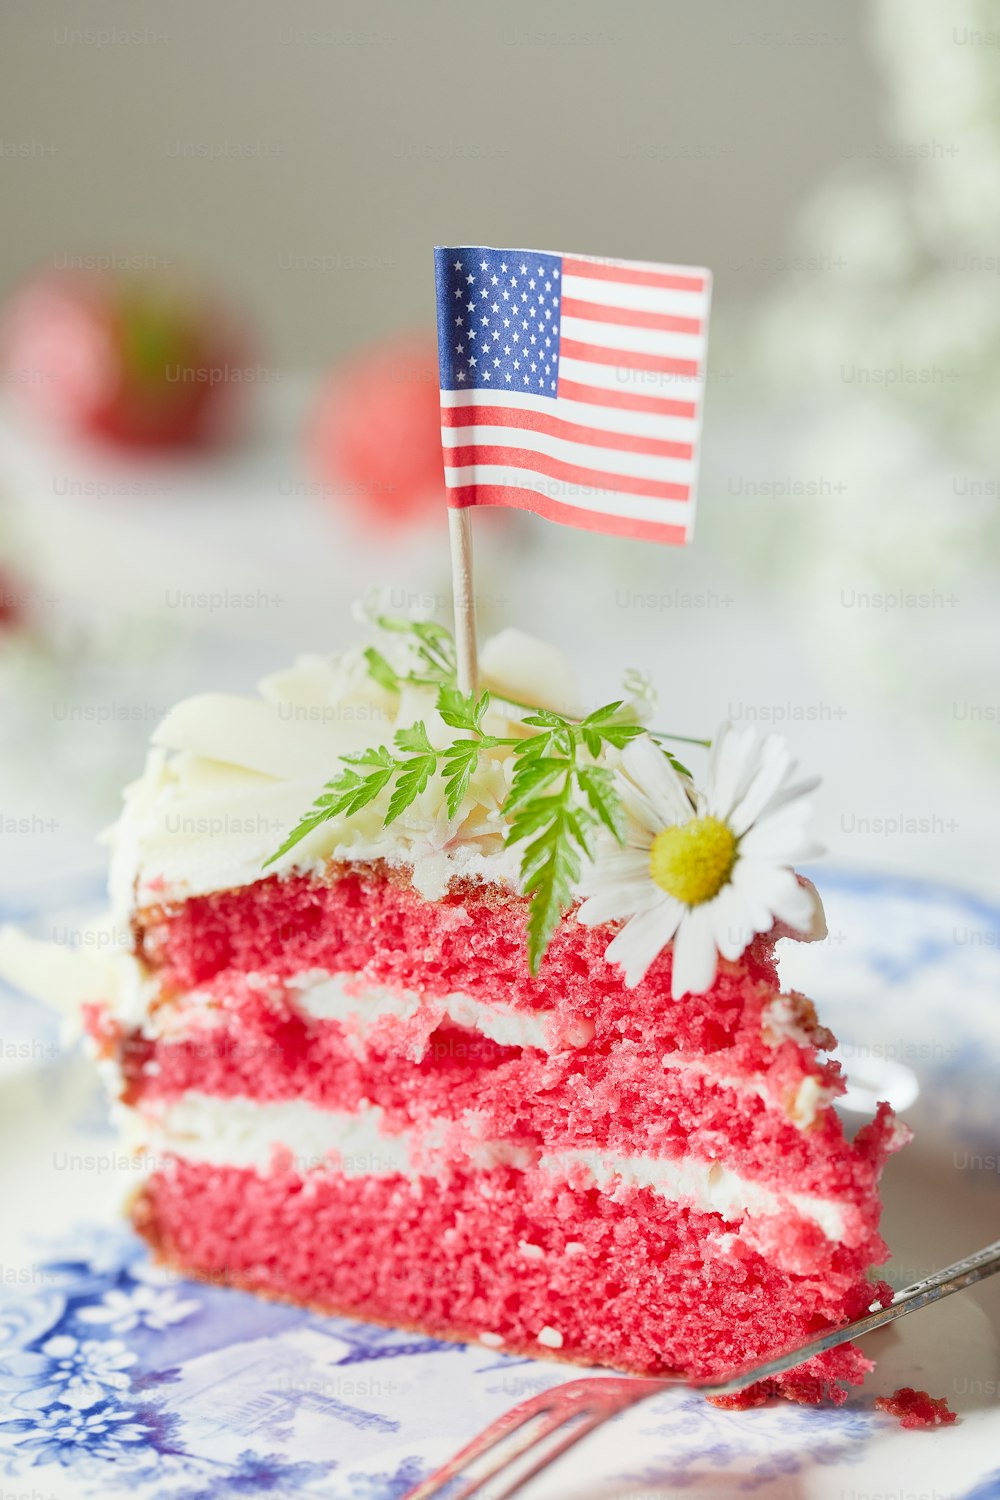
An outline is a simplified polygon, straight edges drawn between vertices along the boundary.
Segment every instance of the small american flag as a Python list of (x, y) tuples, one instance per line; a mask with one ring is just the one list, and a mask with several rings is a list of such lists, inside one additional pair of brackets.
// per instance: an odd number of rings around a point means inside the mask
[(691, 540), (712, 275), (703, 269), (488, 247), (454, 247), (435, 250), (442, 431), (446, 479), (451, 507), (499, 505), (530, 510), (554, 521), (603, 532), (679, 544)]

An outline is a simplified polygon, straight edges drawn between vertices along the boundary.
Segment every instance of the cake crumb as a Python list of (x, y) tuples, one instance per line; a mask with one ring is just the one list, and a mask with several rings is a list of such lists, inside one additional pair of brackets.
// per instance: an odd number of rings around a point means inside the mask
[(539, 1260), (544, 1258), (544, 1251), (542, 1247), (534, 1243), (521, 1240), (519, 1243), (519, 1249), (521, 1253), (525, 1258)]
[(561, 1039), (566, 1047), (577, 1050), (585, 1048), (593, 1040), (596, 1030), (594, 1022), (587, 1017), (579, 1017), (566, 1030)]
[(557, 1330), (549, 1326), (544, 1326), (538, 1334), (538, 1342), (547, 1347), (555, 1349), (561, 1348), (563, 1344), (563, 1335)]
[(822, 1086), (816, 1077), (810, 1075), (802, 1079), (787, 1109), (788, 1117), (795, 1126), (801, 1129), (806, 1129), (814, 1123), (820, 1110), (827, 1108), (832, 1099), (831, 1090)]
[(953, 1423), (958, 1419), (950, 1409), (945, 1398), (932, 1398), (927, 1392), (909, 1387), (903, 1387), (896, 1390), (892, 1396), (875, 1398), (875, 1409), (900, 1418), (901, 1426), (906, 1429), (932, 1428)]

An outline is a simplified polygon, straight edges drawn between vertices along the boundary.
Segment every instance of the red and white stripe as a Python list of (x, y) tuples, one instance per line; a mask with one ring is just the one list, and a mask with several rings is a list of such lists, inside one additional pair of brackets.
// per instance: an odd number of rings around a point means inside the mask
[(559, 373), (556, 399), (502, 388), (441, 391), (441, 410), (446, 482), (451, 506), (504, 505), (530, 510), (557, 521), (594, 530), (674, 543), (686, 543), (692, 535), (711, 283), (708, 270), (568, 257), (563, 258)]

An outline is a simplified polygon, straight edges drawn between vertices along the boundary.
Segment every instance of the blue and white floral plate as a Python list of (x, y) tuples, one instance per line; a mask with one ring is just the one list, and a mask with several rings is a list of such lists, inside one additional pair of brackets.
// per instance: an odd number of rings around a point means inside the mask
[[(0, 990), (0, 1493), (172, 1500), (309, 1496), (364, 1500), (397, 1498), (479, 1429), (524, 1396), (568, 1377), (566, 1367), (509, 1358), (265, 1302), (235, 1291), (182, 1282), (157, 1270), (119, 1217), (125, 1177), (100, 1091), (84, 1058), (60, 1045), (57, 1023), (33, 1004)], [(917, 1138), (886, 1170), (884, 1231), (896, 1254), (885, 1274), (899, 1286), (1000, 1236), (1000, 911), (952, 890), (904, 881), (822, 874), (831, 938), (811, 948), (788, 944), (783, 977), (812, 995), (839, 1036), (859, 1108), (870, 1090), (890, 1092)], [(1000, 1496), (1000, 1285), (987, 1283), (871, 1337), (865, 1346), (879, 1360), (876, 1375), (840, 1409), (806, 1409), (780, 1403), (744, 1414), (717, 1410), (689, 1392), (666, 1393), (596, 1435), (534, 1486), (531, 1496), (580, 1500), (757, 1494), (790, 1500)], [(935, 1431), (908, 1432), (874, 1409), (875, 1396), (911, 1384), (947, 1398), (960, 1421)], [(66, 934), (96, 905), (96, 890), (78, 889), (22, 900), (2, 916)]]

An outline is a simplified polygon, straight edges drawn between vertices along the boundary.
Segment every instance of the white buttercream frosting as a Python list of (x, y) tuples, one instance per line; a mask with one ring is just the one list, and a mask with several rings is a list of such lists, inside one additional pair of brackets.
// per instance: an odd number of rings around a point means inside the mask
[(277, 1150), (287, 1153), (299, 1174), (332, 1165), (348, 1176), (416, 1175), (408, 1135), (384, 1133), (382, 1111), (374, 1105), (357, 1112), (323, 1111), (301, 1100), (260, 1103), (243, 1097), (227, 1098), (191, 1093), (163, 1107), (147, 1100), (142, 1116), (134, 1116), (129, 1125), (155, 1158), (171, 1153), (192, 1161), (267, 1171)]
[(815, 1222), (829, 1239), (841, 1239), (845, 1221), (841, 1206), (833, 1200), (805, 1194), (784, 1192), (779, 1186), (770, 1187), (750, 1180), (718, 1161), (708, 1162), (691, 1156), (667, 1160), (650, 1157), (629, 1158), (596, 1150), (576, 1150), (542, 1155), (539, 1163), (554, 1174), (569, 1176), (575, 1168), (583, 1167), (597, 1186), (610, 1193), (619, 1188), (648, 1188), (668, 1199), (690, 1203), (701, 1212), (716, 1212), (731, 1221), (742, 1217), (782, 1217), (791, 1205), (798, 1214)]
[[(595, 1149), (572, 1149), (538, 1155), (532, 1147), (511, 1142), (475, 1139), (476, 1120), (438, 1121), (429, 1132), (386, 1132), (382, 1109), (371, 1104), (354, 1113), (324, 1110), (300, 1100), (261, 1103), (245, 1097), (222, 1098), (192, 1092), (173, 1102), (146, 1101), (143, 1116), (133, 1115), (132, 1128), (136, 1143), (145, 1145), (155, 1161), (172, 1154), (199, 1162), (269, 1171), (277, 1152), (289, 1156), (297, 1171), (306, 1172), (332, 1167), (350, 1176), (440, 1175), (456, 1157), (456, 1128), (460, 1131), (457, 1157), (484, 1171), (500, 1165), (536, 1166), (562, 1180), (582, 1174), (598, 1188), (611, 1194), (624, 1189), (647, 1188), (667, 1200), (689, 1204), (700, 1212), (717, 1212), (726, 1220), (784, 1218), (791, 1212), (816, 1224), (829, 1240), (841, 1240), (845, 1231), (845, 1206), (833, 1199), (784, 1190), (779, 1181), (770, 1185), (751, 1180), (721, 1163), (688, 1156), (674, 1159), (626, 1156)], [(530, 1258), (530, 1242), (524, 1252)]]
[[(343, 769), (342, 757), (391, 740), (396, 730), (422, 720), (432, 743), (440, 749), (455, 737), (436, 711), (435, 689), (408, 685), (395, 694), (373, 681), (361, 649), (333, 657), (303, 656), (292, 667), (262, 680), (258, 697), (205, 693), (178, 704), (157, 727), (144, 774), (126, 790), (124, 813), (109, 837), (112, 847), (111, 891), (116, 918), (124, 923), (133, 910), (260, 880), (264, 865), (328, 781)], [(321, 866), (326, 860), (383, 860), (410, 868), (415, 888), (428, 899), (439, 899), (458, 875), (517, 887), (519, 858), (503, 844), (507, 825), (500, 812), (512, 771), (510, 749), (503, 747), (481, 754), (456, 820), (449, 819), (440, 776), (386, 829), (387, 790), (359, 813), (323, 823), (269, 869), (278, 873)], [(578, 713), (579, 696), (569, 663), (556, 648), (509, 629), (484, 645), (480, 661), (483, 685), (523, 700)], [(516, 735), (525, 711), (494, 698), (483, 728), (498, 737)]]
[(298, 1009), (314, 1019), (340, 1021), (359, 1050), (363, 1050), (365, 1036), (374, 1022), (387, 1016), (405, 1023), (423, 1010), (429, 1013), (433, 1025), (446, 1020), (484, 1036), (504, 1046), (540, 1049), (549, 1052), (559, 1050), (552, 1036), (554, 1013), (548, 1011), (524, 1012), (498, 1001), (486, 1003), (459, 991), (429, 998), (411, 990), (372, 985), (355, 975), (314, 970), (300, 973), (288, 985)]
[[(408, 682), (395, 691), (374, 679), (363, 648), (331, 656), (307, 655), (259, 683), (258, 697), (206, 692), (179, 703), (157, 727), (144, 774), (127, 789), (122, 817), (110, 834), (112, 910), (123, 931), (135, 910), (255, 883), (265, 874), (265, 866), (326, 785), (344, 769), (344, 757), (391, 741), (399, 730), (421, 721), (434, 748), (445, 748), (456, 735), (437, 713), (435, 688)], [(322, 822), (266, 869), (271, 873), (321, 869), (328, 861), (383, 861), (409, 870), (415, 889), (428, 900), (442, 899), (454, 879), (464, 877), (519, 889), (520, 851), (505, 845), (509, 824), (502, 811), (515, 765), (510, 745), (499, 745), (480, 752), (458, 815), (449, 817), (442, 776), (432, 776), (423, 792), (386, 828), (390, 786), (359, 811)], [(529, 704), (580, 714), (580, 697), (569, 661), (554, 647), (510, 628), (484, 644), (480, 658), (481, 682), (494, 693), (482, 729), (499, 738), (519, 737)], [(382, 650), (401, 674), (412, 668), (408, 637), (390, 635)], [(620, 753), (606, 748), (602, 757), (615, 766)], [(635, 703), (640, 718), (649, 705)]]

